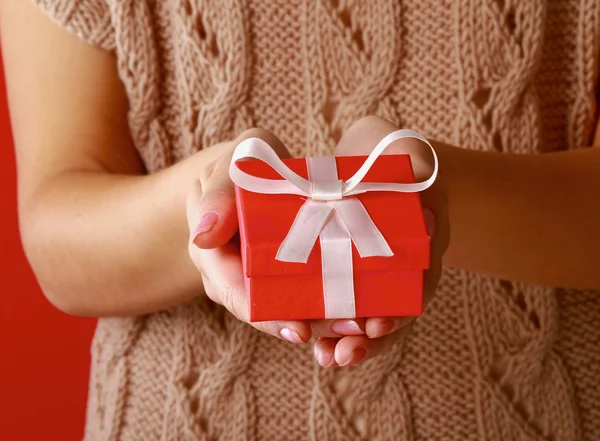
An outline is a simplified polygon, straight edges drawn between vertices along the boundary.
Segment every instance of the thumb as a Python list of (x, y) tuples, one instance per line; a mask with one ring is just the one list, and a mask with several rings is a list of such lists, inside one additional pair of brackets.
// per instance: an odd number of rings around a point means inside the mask
[(261, 138), (271, 145), (280, 157), (289, 157), (289, 153), (281, 141), (270, 132), (259, 128), (254, 128), (244, 132), (233, 142), (226, 143), (212, 147), (211, 149), (224, 149), (215, 156), (215, 159), (202, 169), (195, 187), (190, 192), (188, 196), (188, 216), (192, 241), (198, 248), (207, 249), (221, 247), (233, 238), (238, 229), (235, 196), (235, 187), (229, 176), (229, 168), (234, 149), (244, 139), (255, 137)]
[(216, 146), (212, 148), (223, 148), (223, 152), (212, 162), (206, 165), (202, 170), (194, 186), (188, 194), (188, 220), (193, 244), (202, 249), (216, 248), (225, 245), (234, 235), (238, 230), (234, 186), (229, 177), (229, 165), (234, 145), (228, 144), (221, 146)]

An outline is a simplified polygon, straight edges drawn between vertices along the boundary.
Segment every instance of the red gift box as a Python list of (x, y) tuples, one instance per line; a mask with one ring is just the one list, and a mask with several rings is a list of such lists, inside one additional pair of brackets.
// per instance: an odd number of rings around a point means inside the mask
[[(241, 253), (246, 289), (249, 299), (251, 321), (309, 319), (326, 319), (321, 246), (317, 240), (306, 263), (277, 261), (277, 253), (307, 197), (293, 194), (265, 194), (246, 190), (236, 185), (236, 193), (241, 245)], [(352, 274), (354, 293), (355, 317), (412, 316), (421, 315), (423, 306), (423, 271), (429, 267), (430, 240), (427, 234), (418, 192), (370, 191), (353, 196), (359, 200), (393, 252), (391, 257), (361, 257), (352, 244)], [(385, 155), (374, 162), (362, 181), (368, 183), (416, 183), (409, 155)], [(240, 170), (254, 177), (269, 179), (281, 179), (280, 174), (263, 161), (252, 160), (235, 163)], [(360, 157), (335, 157), (339, 179), (346, 180), (355, 174), (368, 158)], [(298, 175), (308, 180), (307, 159), (284, 159), (285, 165)]]

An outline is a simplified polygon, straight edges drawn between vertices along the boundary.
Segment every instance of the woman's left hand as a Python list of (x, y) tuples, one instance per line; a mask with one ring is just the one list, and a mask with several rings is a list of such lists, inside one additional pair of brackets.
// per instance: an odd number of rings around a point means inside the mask
[[(324, 367), (347, 366), (361, 362), (391, 350), (393, 346), (407, 336), (414, 323), (415, 317), (380, 317), (354, 320), (363, 327), (365, 335), (346, 336), (339, 338), (321, 337), (316, 340), (314, 347), (314, 354), (319, 364)], [(446, 199), (443, 189), (442, 179), (440, 175), (430, 189), (420, 193), (426, 223), (431, 240), (431, 256), (430, 267), (424, 274), (424, 309), (431, 300), (441, 275), (442, 257), (449, 245), (450, 235)], [(336, 156), (361, 155), (368, 155), (381, 139), (399, 128), (382, 118), (372, 116), (360, 119), (346, 131), (337, 146), (335, 152)], [(383, 153), (406, 153), (410, 154), (417, 181), (427, 180), (433, 170), (433, 157), (428, 146), (417, 139), (402, 139), (395, 142)]]

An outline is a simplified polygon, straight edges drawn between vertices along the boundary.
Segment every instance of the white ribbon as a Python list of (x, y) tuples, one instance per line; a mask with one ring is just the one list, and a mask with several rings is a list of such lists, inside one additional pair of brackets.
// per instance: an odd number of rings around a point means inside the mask
[[(335, 157), (307, 158), (308, 180), (290, 170), (266, 142), (258, 138), (252, 138), (242, 141), (234, 151), (229, 171), (230, 177), (235, 184), (248, 191), (266, 194), (290, 194), (303, 196), (308, 198), (298, 213), (276, 256), (278, 261), (306, 263), (318, 237), (321, 245), (323, 287), (326, 319), (356, 317), (353, 282), (352, 241), (356, 247), (361, 258), (373, 256), (393, 256), (393, 252), (361, 202), (352, 196), (370, 191), (389, 191), (410, 193), (423, 191), (432, 185), (438, 174), (438, 159), (432, 146), (426, 138), (411, 130), (399, 130), (389, 134), (380, 141), (357, 172), (349, 179), (345, 181), (338, 179)], [(392, 142), (405, 138), (415, 138), (427, 144), (431, 149), (434, 159), (434, 169), (432, 175), (425, 181), (417, 183), (362, 183), (363, 179), (375, 161)], [(259, 159), (268, 164), (285, 179), (266, 179), (247, 174), (237, 166), (237, 162), (249, 158)]]

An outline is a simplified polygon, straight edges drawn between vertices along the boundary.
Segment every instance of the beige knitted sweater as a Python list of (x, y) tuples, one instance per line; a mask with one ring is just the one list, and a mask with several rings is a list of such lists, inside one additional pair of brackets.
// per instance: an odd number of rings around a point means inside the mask
[[(130, 131), (150, 173), (159, 170), (201, 149), (231, 138), (247, 127), (259, 126), (275, 131), (297, 156), (328, 153), (344, 128), (363, 115), (376, 114), (450, 144), (473, 149), (531, 153), (588, 145), (595, 118), (595, 79), (598, 57), (600, 0), (34, 0), (61, 25), (92, 44), (114, 53), (130, 100)], [(600, 440), (600, 294), (545, 289), (447, 269), (436, 296), (410, 337), (388, 354), (351, 369), (323, 370), (314, 362), (310, 348), (294, 346), (259, 333), (203, 299), (163, 312), (136, 318), (100, 320), (92, 348), (93, 359), (86, 440), (128, 441), (265, 440), (438, 440), (541, 441)]]

